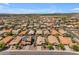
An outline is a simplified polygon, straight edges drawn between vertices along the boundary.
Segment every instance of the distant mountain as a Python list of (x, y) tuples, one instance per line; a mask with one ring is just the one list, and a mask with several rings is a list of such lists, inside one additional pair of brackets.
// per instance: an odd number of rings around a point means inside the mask
[(0, 16), (16, 16), (23, 15), (21, 16), (28, 15), (26, 16), (33, 15), (37, 15), (50, 16), (79, 16), (79, 13), (51, 13), (39, 14), (7, 14), (4, 13), (0, 14)]

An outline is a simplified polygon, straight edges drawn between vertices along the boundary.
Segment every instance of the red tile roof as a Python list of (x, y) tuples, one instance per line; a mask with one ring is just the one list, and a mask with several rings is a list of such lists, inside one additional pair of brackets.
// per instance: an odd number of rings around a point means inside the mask
[(23, 31), (18, 34), (20, 35), (24, 35), (28, 32), (27, 31)]
[(25, 45), (28, 44), (24, 41), (21, 41), (20, 43), (21, 45)]
[(71, 44), (72, 43), (71, 39), (67, 37), (59, 36), (60, 43), (65, 44)]
[(2, 31), (7, 32), (11, 32), (13, 30), (11, 29), (5, 29)]
[(18, 35), (16, 38), (9, 43), (9, 45), (17, 44), (20, 43), (21, 39), (20, 35), (19, 37)]
[(56, 37), (51, 35), (49, 36), (48, 37), (48, 42), (51, 44), (59, 44), (59, 43)]
[(3, 39), (2, 41), (6, 44), (10, 42), (13, 38), (12, 36), (8, 36), (4, 38)]
[(51, 34), (54, 35), (55, 35), (59, 33), (54, 29), (53, 28)]

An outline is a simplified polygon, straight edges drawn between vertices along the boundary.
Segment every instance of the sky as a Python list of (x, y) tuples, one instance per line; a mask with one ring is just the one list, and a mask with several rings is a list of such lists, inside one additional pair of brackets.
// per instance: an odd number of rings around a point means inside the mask
[(25, 14), (28, 13), (26, 14), (33, 13), (79, 13), (79, 3), (0, 3), (0, 13), (12, 13), (16, 14), (14, 13), (19, 14)]

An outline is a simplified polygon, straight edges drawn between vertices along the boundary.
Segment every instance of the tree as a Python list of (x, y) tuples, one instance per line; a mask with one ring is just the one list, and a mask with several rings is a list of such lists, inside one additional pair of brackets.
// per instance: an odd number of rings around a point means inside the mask
[(6, 48), (5, 47), (5, 43), (4, 42), (0, 42), (0, 49)]

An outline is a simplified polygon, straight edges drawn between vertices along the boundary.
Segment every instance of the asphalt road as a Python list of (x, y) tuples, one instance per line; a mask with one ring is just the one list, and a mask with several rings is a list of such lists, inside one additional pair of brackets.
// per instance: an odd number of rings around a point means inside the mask
[(79, 54), (75, 53), (67, 52), (57, 52), (51, 51), (53, 52), (43, 51), (2, 51), (4, 52), (0, 52), (0, 55), (79, 55)]

